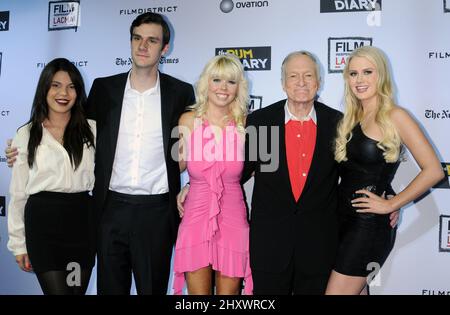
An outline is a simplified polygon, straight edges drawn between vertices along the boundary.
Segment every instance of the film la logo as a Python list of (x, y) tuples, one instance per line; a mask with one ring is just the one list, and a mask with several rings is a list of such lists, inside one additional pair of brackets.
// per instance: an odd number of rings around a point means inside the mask
[(446, 215), (440, 215), (439, 236), (439, 251), (442, 252), (450, 252), (450, 216)]
[(442, 167), (445, 175), (443, 179), (432, 188), (450, 189), (450, 184), (449, 180), (450, 174), (450, 163), (445, 162), (441, 162)]
[(0, 11), (0, 31), (8, 31), (9, 29), (9, 22), (10, 12), (8, 11)]
[(262, 108), (262, 103), (263, 97), (261, 96), (249, 95), (248, 113), (250, 113), (254, 111)]
[(242, 63), (245, 71), (262, 71), (271, 70), (271, 46), (265, 46), (263, 47), (247, 47), (225, 48), (215, 48), (215, 55), (219, 55), (232, 54), (238, 57)]
[(340, 38), (328, 38), (328, 73), (342, 73), (345, 67), (348, 58), (351, 53), (358, 48), (364, 46), (372, 46), (372, 38), (358, 37), (344, 37)]
[(80, 1), (49, 1), (48, 27), (49, 31), (61, 30), (72, 29), (76, 29), (79, 25), (80, 5)]
[(378, 11), (382, 11), (382, 0), (321, 0), (320, 5), (320, 13), (329, 13), (350, 12), (357, 12)]

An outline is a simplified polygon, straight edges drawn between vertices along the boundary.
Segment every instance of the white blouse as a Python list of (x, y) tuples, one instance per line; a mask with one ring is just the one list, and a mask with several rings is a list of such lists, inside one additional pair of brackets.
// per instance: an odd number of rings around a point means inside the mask
[[(95, 179), (94, 172), (95, 149), (86, 145), (84, 147), (82, 160), (78, 168), (74, 171), (68, 154), (64, 147), (52, 136), (48, 130), (44, 127), (41, 142), (37, 149), (33, 168), (30, 169), (27, 161), (28, 153), (27, 149), (29, 137), (29, 133), (30, 123), (19, 129), (11, 145), (18, 148), (18, 153), (16, 161), (12, 169), (12, 176), (10, 184), (10, 198), (8, 216), (8, 225), (9, 239), (7, 247), (15, 256), (27, 253), (25, 241), (24, 214), (24, 209), (29, 195), (44, 191), (71, 193), (90, 191), (93, 189)], [(87, 120), (96, 139), (96, 123), (92, 120)]]

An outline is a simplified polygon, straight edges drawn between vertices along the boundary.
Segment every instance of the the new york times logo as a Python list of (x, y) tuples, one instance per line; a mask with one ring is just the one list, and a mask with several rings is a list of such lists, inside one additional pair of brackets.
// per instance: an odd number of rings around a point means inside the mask
[(431, 109), (429, 110), (425, 110), (425, 118), (429, 119), (438, 120), (450, 120), (450, 110), (446, 109), (440, 111), (436, 111)]
[(132, 61), (131, 57), (121, 58), (123, 57), (117, 57), (115, 60), (115, 65), (120, 66), (130, 66), (132, 65)]
[(382, 11), (382, 0), (321, 0), (320, 5), (320, 12), (323, 13), (349, 12), (357, 12), (378, 11)]
[(255, 8), (268, 7), (269, 5), (269, 1), (238, 1), (235, 3), (231, 0), (222, 0), (220, 3), (220, 10), (224, 13), (230, 13), (234, 8), (238, 9), (249, 8)]
[(180, 62), (179, 58), (168, 58), (164, 56), (163, 55), (160, 59), (159, 63), (162, 65), (165, 64), (178, 64)]
[(271, 70), (271, 46), (265, 47), (249, 47), (227, 48), (215, 48), (215, 54), (218, 55), (233, 54), (238, 57), (241, 61), (243, 65), (245, 71), (262, 71)]
[(8, 11), (1, 11), (0, 14), (0, 31), (8, 31), (9, 29), (9, 20), (10, 12)]
[(440, 182), (433, 186), (433, 188), (439, 188), (446, 189), (450, 189), (449, 176), (450, 178), (450, 163), (445, 162), (441, 162), (441, 163), (445, 176)]
[(71, 29), (75, 29), (76, 30), (79, 25), (80, 4), (79, 0), (72, 1), (53, 1), (49, 2), (48, 25), (48, 31)]
[(248, 113), (250, 113), (254, 111), (262, 108), (262, 96), (260, 96), (250, 95), (250, 98), (248, 106)]
[(0, 216), (5, 216), (6, 213), (5, 208), (5, 196), (0, 196)]
[(446, 215), (440, 215), (439, 234), (439, 251), (442, 252), (450, 252), (450, 216)]
[[(118, 66), (131, 66), (133, 62), (131, 57), (117, 57), (115, 60), (115, 65)], [(169, 58), (162, 56), (159, 62), (161, 64), (159, 65), (173, 64), (177, 64), (181, 61), (180, 60), (179, 58)]]
[(372, 46), (372, 38), (356, 37), (345, 37), (341, 38), (328, 38), (328, 73), (342, 73), (346, 65), (347, 59), (352, 52), (358, 48), (364, 46)]
[(444, 13), (450, 13), (450, 0), (443, 0), (444, 2)]

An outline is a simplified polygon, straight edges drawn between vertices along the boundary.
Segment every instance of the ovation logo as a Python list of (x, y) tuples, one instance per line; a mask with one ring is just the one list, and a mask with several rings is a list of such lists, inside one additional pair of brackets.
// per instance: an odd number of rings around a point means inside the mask
[(357, 12), (378, 11), (382, 11), (382, 0), (321, 0), (320, 5), (320, 13), (329, 13), (350, 12)]
[(220, 10), (224, 13), (230, 13), (236, 6), (236, 9), (249, 8), (255, 8), (268, 7), (269, 5), (269, 1), (236, 1), (236, 5), (232, 0), (222, 0), (220, 3)]

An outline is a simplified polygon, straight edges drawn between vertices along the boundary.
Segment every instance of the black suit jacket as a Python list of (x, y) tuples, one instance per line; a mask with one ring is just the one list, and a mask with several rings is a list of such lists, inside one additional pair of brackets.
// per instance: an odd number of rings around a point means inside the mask
[[(298, 202), (294, 198), (291, 187), (286, 157), (285, 142), (285, 116), (284, 107), (286, 99), (256, 111), (247, 117), (246, 161), (243, 176), (243, 181), (249, 178), (252, 172), (255, 171), (253, 193), (251, 205), (250, 240), (250, 261), (252, 269), (271, 272), (278, 272), (285, 269), (293, 257), (301, 267), (300, 271), (307, 275), (328, 274), (333, 267), (338, 240), (337, 197), (338, 171), (333, 152), (333, 143), (335, 138), (337, 123), (341, 117), (341, 113), (319, 102), (314, 104), (317, 115), (317, 137), (312, 162), (305, 186)], [(261, 152), (279, 151), (279, 165), (274, 172), (263, 172), (261, 167), (269, 163)], [(251, 161), (252, 150), (257, 149), (256, 160)], [(252, 130), (257, 136), (257, 146), (252, 138)], [(269, 127), (277, 127), (278, 134)], [(263, 127), (268, 127), (266, 137)], [(264, 146), (270, 149), (265, 150)]]
[[(123, 99), (128, 73), (123, 73), (113, 76), (95, 79), (89, 94), (87, 108), (87, 117), (96, 120), (97, 128), (95, 170), (95, 182), (93, 194), (96, 211), (99, 219), (103, 209), (110, 182), (118, 135)], [(187, 106), (195, 102), (194, 92), (191, 85), (165, 74), (160, 73), (161, 108), (164, 152), (169, 186), (170, 210), (173, 215), (174, 231), (176, 234), (176, 228), (179, 218), (176, 207), (176, 196), (180, 189), (180, 175), (178, 163), (171, 158), (171, 149), (178, 139), (170, 137), (172, 129), (178, 125), (178, 119)]]

